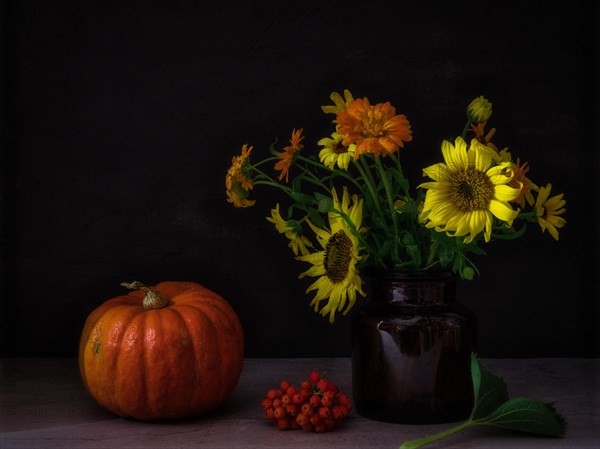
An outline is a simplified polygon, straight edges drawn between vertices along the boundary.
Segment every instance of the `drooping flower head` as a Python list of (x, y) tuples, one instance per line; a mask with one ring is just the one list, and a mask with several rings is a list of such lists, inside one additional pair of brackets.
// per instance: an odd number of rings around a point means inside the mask
[(353, 158), (356, 147), (355, 143), (347, 146), (342, 143), (344, 136), (336, 132), (333, 132), (330, 138), (324, 138), (318, 141), (318, 145), (325, 147), (319, 152), (319, 161), (332, 170), (336, 165), (342, 169), (347, 170), (350, 162)]
[(309, 248), (312, 248), (312, 244), (308, 238), (301, 233), (298, 223), (284, 220), (280, 213), (279, 207), (279, 203), (277, 203), (276, 208), (271, 210), (271, 217), (267, 217), (267, 220), (275, 225), (276, 229), (279, 233), (284, 234), (290, 241), (288, 245), (297, 257), (299, 253), (305, 255), (310, 253)]
[(438, 163), (424, 169), (424, 174), (435, 181), (423, 183), (419, 187), (427, 189), (426, 195), (420, 219), (428, 227), (455, 237), (465, 236), (465, 243), (470, 242), (483, 230), (486, 243), (490, 240), (493, 220), (494, 216), (510, 225), (519, 212), (512, 209), (508, 203), (519, 196), (521, 190), (508, 186), (513, 177), (510, 162), (503, 162), (492, 166), (492, 154), (481, 144), (474, 139), (468, 149), (465, 141), (458, 136), (454, 145), (446, 140), (442, 144), (442, 151), (445, 163)]
[(559, 216), (565, 212), (566, 212), (565, 206), (566, 202), (563, 198), (563, 193), (549, 198), (552, 185), (548, 184), (544, 187), (540, 187), (537, 199), (536, 198), (535, 210), (538, 222), (543, 232), (548, 231), (554, 239), (558, 241), (559, 239), (558, 229), (562, 228), (566, 223), (565, 219)]
[(244, 144), (241, 150), (241, 154), (232, 158), (232, 163), (226, 174), (225, 181), (227, 200), (229, 203), (233, 203), (235, 207), (243, 208), (253, 206), (256, 200), (248, 200), (249, 192), (254, 186), (251, 176), (251, 170), (249, 158), (253, 147)]
[(346, 110), (338, 112), (337, 121), (339, 125), (338, 133), (345, 136), (342, 142), (345, 145), (356, 144), (354, 158), (357, 159), (362, 153), (372, 153), (376, 156), (391, 154), (397, 151), (399, 147), (403, 147), (404, 143), (412, 140), (410, 125), (405, 115), (396, 114), (396, 110), (389, 102), (376, 104), (372, 106), (367, 97), (353, 100), (348, 106)]
[[(343, 311), (344, 315), (352, 308), (356, 300), (356, 293), (366, 296), (362, 288), (362, 282), (355, 264), (360, 260), (358, 239), (351, 228), (357, 230), (361, 228), (363, 200), (358, 199), (357, 195), (352, 195), (352, 207), (350, 203), (350, 197), (346, 188), (344, 188), (342, 202), (339, 201), (336, 191), (332, 190), (333, 200), (333, 210), (328, 213), (329, 230), (318, 228), (307, 220), (323, 250), (306, 255), (297, 257), (297, 259), (313, 265), (298, 277), (302, 278), (308, 276), (319, 278), (308, 287), (307, 292), (317, 290), (311, 305), (324, 316), (329, 315), (329, 321), (333, 324), (336, 311)], [(320, 302), (326, 300), (326, 305), (319, 310)]]
[(278, 154), (280, 159), (275, 165), (275, 170), (281, 171), (279, 178), (280, 182), (285, 177), (286, 182), (289, 182), (289, 170), (293, 164), (296, 153), (301, 150), (304, 146), (301, 142), (305, 137), (302, 135), (303, 129), (301, 128), (297, 130), (293, 129), (290, 141), (290, 145), (284, 147), (282, 152)]
[(472, 101), (467, 108), (467, 115), (473, 122), (478, 123), (487, 122), (492, 114), (492, 104), (486, 99), (482, 95)]

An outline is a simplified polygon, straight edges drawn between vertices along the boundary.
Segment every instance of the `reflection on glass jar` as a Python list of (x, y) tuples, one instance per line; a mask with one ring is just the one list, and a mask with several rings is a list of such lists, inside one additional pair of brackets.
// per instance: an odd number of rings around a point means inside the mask
[(475, 350), (476, 320), (471, 311), (455, 302), (456, 278), (450, 273), (410, 272), (406, 273), (393, 273), (371, 277), (371, 290), (368, 302), (354, 313), (352, 325), (352, 362), (353, 398), (357, 413), (368, 418), (384, 421), (406, 423), (437, 423), (454, 421), (467, 418), (471, 410), (473, 398), (473, 391), (470, 373), (470, 354)]

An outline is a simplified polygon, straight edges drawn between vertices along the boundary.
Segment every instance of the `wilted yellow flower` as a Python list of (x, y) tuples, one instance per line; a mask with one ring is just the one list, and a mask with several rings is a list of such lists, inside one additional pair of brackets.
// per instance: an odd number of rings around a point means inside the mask
[(325, 105), (321, 106), (322, 112), (332, 114), (337, 114), (342, 111), (345, 111), (348, 105), (353, 101), (353, 97), (349, 90), (345, 89), (343, 93), (344, 95), (344, 99), (340, 94), (336, 92), (331, 92), (330, 99), (333, 101), (334, 105)]
[(566, 202), (563, 198), (563, 193), (549, 198), (548, 199), (552, 186), (549, 182), (545, 187), (541, 186), (539, 191), (535, 206), (535, 210), (538, 221), (543, 233), (547, 230), (555, 240), (559, 241), (559, 236), (557, 228), (561, 228), (566, 224), (566, 220), (558, 216), (566, 211), (565, 207)]
[(290, 241), (288, 245), (293, 251), (296, 256), (300, 253), (305, 256), (310, 253), (308, 248), (312, 248), (312, 244), (308, 238), (297, 232), (297, 226), (292, 222), (284, 220), (279, 211), (279, 203), (277, 203), (276, 208), (271, 210), (271, 217), (267, 217), (267, 220), (275, 225), (276, 229), (279, 233), (284, 234)]
[(254, 186), (253, 182), (248, 173), (249, 169), (249, 158), (253, 147), (244, 144), (240, 155), (232, 157), (232, 164), (226, 174), (225, 181), (227, 201), (234, 204), (235, 207), (249, 207), (255, 204), (255, 200), (248, 200), (249, 192)]

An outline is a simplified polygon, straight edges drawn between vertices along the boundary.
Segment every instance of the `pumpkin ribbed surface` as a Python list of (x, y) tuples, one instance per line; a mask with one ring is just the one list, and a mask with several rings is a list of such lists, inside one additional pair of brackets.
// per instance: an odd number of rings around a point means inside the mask
[(215, 293), (198, 284), (189, 282), (163, 282), (152, 288), (169, 300), (169, 304), (161, 309), (145, 310), (142, 304), (145, 294), (141, 289), (107, 301), (92, 312), (86, 321), (80, 343), (80, 369), (85, 386), (98, 403), (118, 415), (143, 420), (173, 419), (196, 415), (214, 409), (224, 401), (234, 389), (242, 370), (244, 341), (242, 328), (236, 313), (225, 300)]

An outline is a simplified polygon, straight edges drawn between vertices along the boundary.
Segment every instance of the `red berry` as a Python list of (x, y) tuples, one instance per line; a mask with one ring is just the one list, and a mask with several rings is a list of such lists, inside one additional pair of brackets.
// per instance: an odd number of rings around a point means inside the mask
[(293, 395), (292, 400), (294, 404), (301, 405), (304, 400), (304, 398), (302, 394), (301, 393), (297, 393)]
[(324, 379), (320, 379), (317, 384), (317, 388), (323, 393), (327, 391), (328, 382)]
[(321, 400), (321, 404), (326, 407), (328, 407), (332, 405), (333, 403), (333, 398), (332, 396), (324, 395)]
[(266, 417), (271, 420), (275, 419), (274, 418), (274, 409), (272, 408), (268, 408), (270, 409), (265, 410)]
[(334, 406), (332, 411), (334, 419), (339, 420), (340, 420), (348, 414), (346, 413), (344, 408), (343, 407), (338, 405), (339, 406)]
[(309, 402), (312, 407), (318, 407), (321, 405), (321, 401), (322, 402), (320, 397), (316, 395), (312, 395), (314, 396), (311, 396)]
[(285, 409), (288, 415), (291, 416), (296, 416), (298, 413), (298, 405), (293, 403), (288, 403), (285, 407)]
[(313, 414), (313, 407), (308, 403), (303, 403), (301, 407), (301, 412), (304, 414), (309, 416)]
[(289, 381), (285, 380), (280, 383), (280, 389), (282, 392), (286, 392), (287, 390), (291, 385), (290, 385)]
[(304, 427), (309, 425), (310, 423), (310, 419), (307, 415), (303, 414), (299, 414), (296, 418), (296, 422), (301, 426)]
[(279, 420), (280, 419), (285, 418), (287, 414), (285, 408), (280, 406), (274, 409), (274, 417)]
[(314, 413), (316, 414), (311, 415), (309, 419), (311, 424), (315, 425), (319, 424), (322, 420), (318, 413)]
[(301, 390), (311, 391), (312, 389), (312, 383), (309, 381), (306, 380), (302, 382), (301, 386)]
[(322, 422), (314, 426), (314, 431), (320, 433), (324, 432), (327, 430), (326, 425)]
[(320, 380), (321, 376), (320, 372), (314, 371), (312, 373), (311, 371), (309, 378), (311, 383), (315, 384)]
[(267, 393), (266, 397), (270, 399), (274, 399), (278, 397), (279, 396), (278, 392), (274, 389), (270, 389)]
[(289, 419), (285, 418), (283, 418), (277, 420), (277, 427), (282, 430), (286, 430), (286, 429), (290, 428), (290, 423)]
[(287, 405), (291, 400), (291, 397), (286, 394), (284, 394), (281, 398), (281, 402), (283, 405)]
[(331, 416), (331, 412), (329, 407), (320, 407), (318, 412), (319, 416), (323, 419), (329, 418)]

